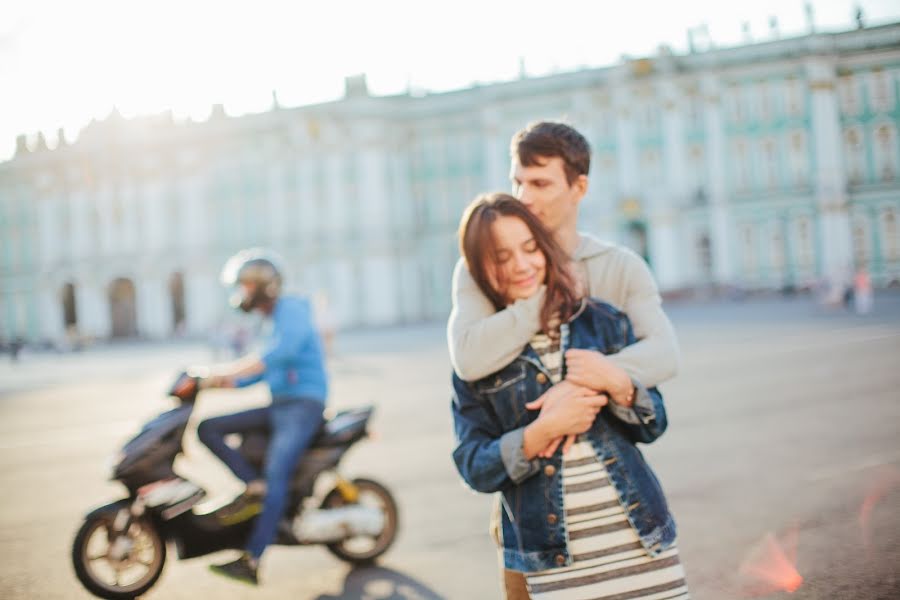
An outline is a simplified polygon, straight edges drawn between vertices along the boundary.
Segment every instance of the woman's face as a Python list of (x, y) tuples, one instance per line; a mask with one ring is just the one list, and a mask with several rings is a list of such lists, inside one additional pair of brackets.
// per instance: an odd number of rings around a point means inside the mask
[(534, 295), (545, 281), (546, 273), (546, 259), (526, 223), (517, 217), (509, 216), (500, 216), (492, 223), (491, 227), (496, 253), (496, 263), (487, 265), (487, 272), (492, 286), (510, 303), (520, 299), (525, 299)]

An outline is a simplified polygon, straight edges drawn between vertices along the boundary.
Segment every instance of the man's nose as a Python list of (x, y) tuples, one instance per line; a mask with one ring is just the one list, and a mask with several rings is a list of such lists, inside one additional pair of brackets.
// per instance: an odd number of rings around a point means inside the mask
[(532, 196), (527, 189), (526, 186), (520, 184), (514, 188), (514, 196), (520, 201), (527, 206), (531, 205), (533, 201)]

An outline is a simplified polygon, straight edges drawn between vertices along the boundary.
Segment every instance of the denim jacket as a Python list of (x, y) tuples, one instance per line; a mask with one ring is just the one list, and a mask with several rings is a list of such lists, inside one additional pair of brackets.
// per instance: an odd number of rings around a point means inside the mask
[[(562, 453), (559, 449), (551, 458), (526, 460), (523, 450), (523, 429), (537, 418), (539, 411), (527, 410), (524, 405), (540, 396), (552, 386), (549, 373), (530, 346), (526, 346), (522, 353), (506, 367), (478, 381), (467, 383), (454, 374), (452, 410), (457, 442), (453, 455), (458, 471), (469, 486), (480, 493), (502, 492), (504, 507), (502, 521), (504, 561), (507, 569), (530, 572), (571, 565), (573, 560), (568, 549), (562, 485)], [(602, 409), (586, 435), (606, 469), (628, 519), (649, 555), (655, 556), (675, 541), (676, 528), (660, 485), (635, 442), (651, 443), (665, 431), (667, 421), (661, 395), (655, 388), (646, 389), (636, 382), (636, 401), (631, 409), (611, 403)], [(636, 341), (628, 316), (611, 306), (592, 299), (567, 323), (561, 325), (561, 352), (574, 348), (596, 350), (607, 356)]]

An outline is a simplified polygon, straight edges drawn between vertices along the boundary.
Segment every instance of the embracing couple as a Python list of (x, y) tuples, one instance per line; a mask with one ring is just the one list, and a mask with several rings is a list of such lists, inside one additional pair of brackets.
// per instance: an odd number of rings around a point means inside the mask
[(452, 409), (456, 438), (453, 456), (459, 473), (472, 489), (497, 496), (491, 529), (501, 553), (507, 599), (598, 598), (674, 600), (690, 597), (675, 542), (675, 525), (660, 484), (635, 444), (652, 442), (665, 431), (667, 420), (662, 398), (655, 386), (674, 376), (678, 365), (678, 348), (672, 326), (662, 310), (659, 293), (646, 263), (636, 253), (577, 232), (578, 207), (588, 188), (590, 146), (580, 133), (564, 123), (538, 122), (514, 135), (511, 146), (513, 194), (494, 193), (478, 196), (465, 211), (459, 228), (460, 260), (453, 274), (453, 308), (447, 328), (450, 353), (454, 368)]

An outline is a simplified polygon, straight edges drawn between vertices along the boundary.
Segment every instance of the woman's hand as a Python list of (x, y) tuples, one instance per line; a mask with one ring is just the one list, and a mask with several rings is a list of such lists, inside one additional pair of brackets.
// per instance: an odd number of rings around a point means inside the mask
[(530, 459), (536, 456), (548, 457), (553, 455), (565, 437), (564, 453), (571, 445), (576, 436), (589, 430), (601, 408), (607, 404), (609, 398), (592, 390), (564, 381), (555, 385), (533, 402), (526, 404), (526, 408), (533, 410), (540, 409), (541, 413), (537, 420), (526, 428), (524, 448), (526, 457)]
[(633, 385), (631, 379), (627, 373), (598, 351), (579, 349), (570, 349), (565, 353), (566, 369), (566, 381), (593, 390), (607, 392), (612, 401), (624, 406), (630, 406), (633, 390)]

